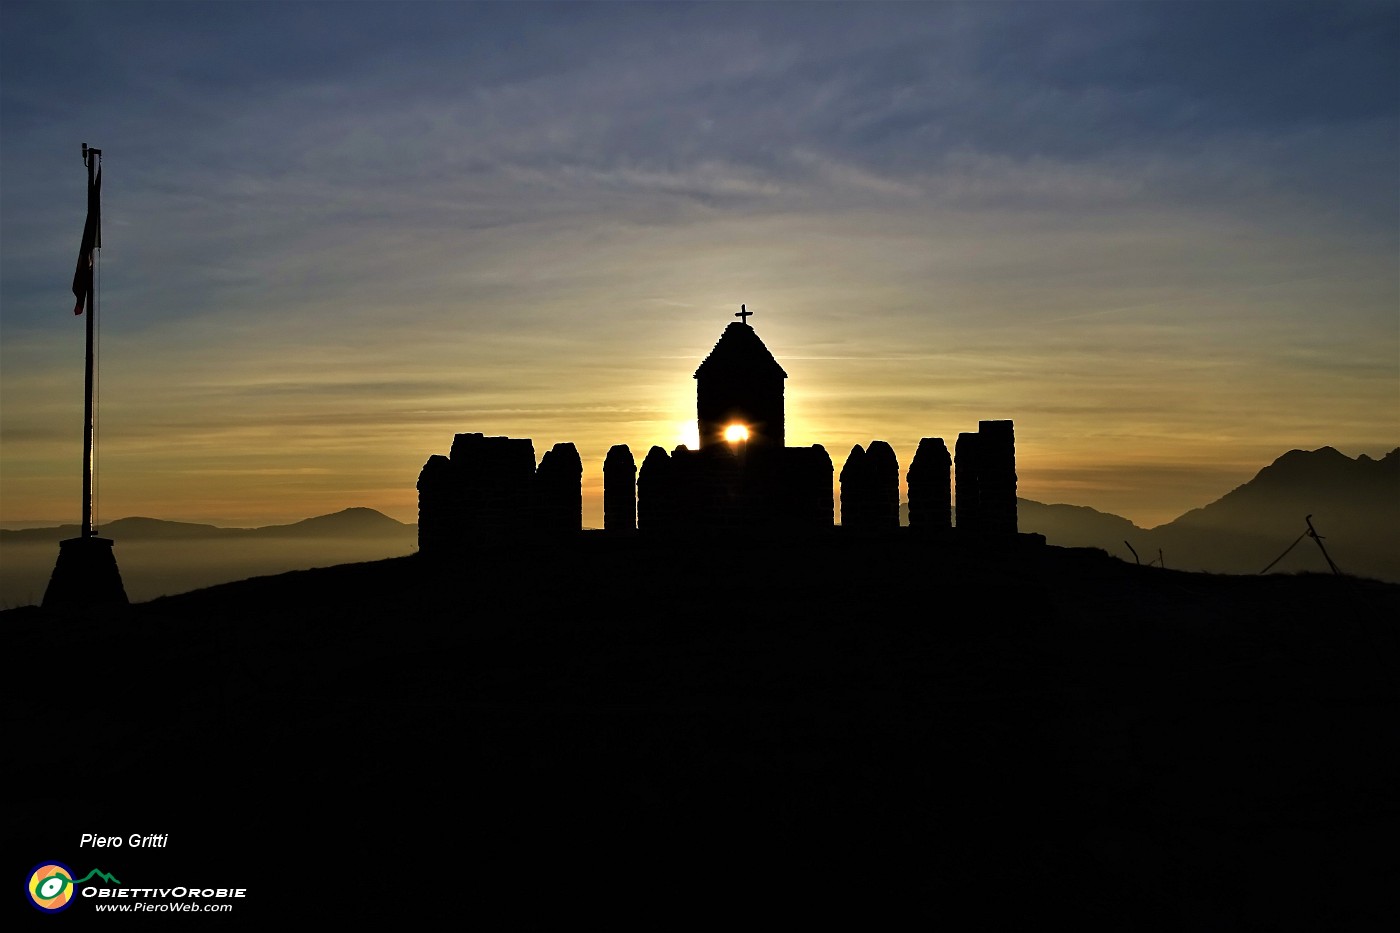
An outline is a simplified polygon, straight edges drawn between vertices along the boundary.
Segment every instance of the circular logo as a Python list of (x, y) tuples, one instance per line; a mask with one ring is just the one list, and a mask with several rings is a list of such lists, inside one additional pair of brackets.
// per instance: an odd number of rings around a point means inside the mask
[(30, 900), (36, 908), (49, 913), (55, 913), (69, 908), (75, 896), (72, 880), (72, 870), (66, 865), (56, 862), (47, 862), (35, 867), (30, 874), (27, 885), (27, 892)]

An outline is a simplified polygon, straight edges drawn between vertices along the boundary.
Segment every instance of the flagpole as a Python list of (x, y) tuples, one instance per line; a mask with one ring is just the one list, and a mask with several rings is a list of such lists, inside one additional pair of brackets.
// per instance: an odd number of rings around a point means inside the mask
[[(85, 403), (83, 469), (83, 512), (81, 536), (85, 539), (93, 537), (92, 516), (94, 451), (95, 434), (94, 362), (95, 326), (94, 321), (96, 312), (94, 293), (93, 277), (89, 277), (85, 298), (86, 314)], [(88, 147), (84, 142), (82, 149), (87, 172), (87, 189), (92, 197), (100, 197), (100, 193), (93, 195), (96, 165), (102, 150)]]
[(72, 288), (75, 315), (86, 312), (85, 407), (83, 453), (83, 512), (80, 536), (60, 541), (58, 558), (43, 597), (42, 608), (56, 616), (80, 619), (119, 618), (129, 604), (113, 551), (113, 540), (96, 536), (93, 526), (93, 481), (95, 469), (95, 320), (97, 312), (94, 251), (101, 248), (100, 216), (101, 150), (89, 147), (84, 142), (82, 152), (87, 174), (87, 213)]

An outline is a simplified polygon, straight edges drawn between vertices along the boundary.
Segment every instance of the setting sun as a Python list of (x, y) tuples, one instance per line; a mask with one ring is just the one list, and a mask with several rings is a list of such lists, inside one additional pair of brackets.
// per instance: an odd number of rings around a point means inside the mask
[(749, 439), (749, 431), (746, 426), (739, 424), (732, 424), (725, 429), (724, 436), (725, 440), (730, 443), (737, 443), (745, 441)]

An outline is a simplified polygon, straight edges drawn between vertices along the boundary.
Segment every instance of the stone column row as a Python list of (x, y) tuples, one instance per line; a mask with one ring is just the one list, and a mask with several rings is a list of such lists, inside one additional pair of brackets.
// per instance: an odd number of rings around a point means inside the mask
[(582, 530), (581, 460), (573, 443), (558, 443), (545, 453), (537, 470), (532, 440), (469, 433), (456, 435), (449, 456), (433, 455), (426, 462), (418, 477), (419, 509), (419, 551), (426, 554), (445, 553), (464, 542), (492, 538), (566, 534)]

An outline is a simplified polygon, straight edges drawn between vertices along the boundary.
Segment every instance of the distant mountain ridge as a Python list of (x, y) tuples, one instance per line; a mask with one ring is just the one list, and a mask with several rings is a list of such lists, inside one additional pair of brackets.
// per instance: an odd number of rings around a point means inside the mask
[[(1400, 583), (1400, 446), (1378, 460), (1365, 455), (1352, 458), (1329, 446), (1310, 451), (1292, 449), (1261, 470), (1252, 479), (1205, 506), (1190, 510), (1166, 525), (1144, 530), (1124, 517), (1082, 506), (1018, 499), (1019, 530), (1043, 534), (1052, 546), (1099, 548), (1125, 561), (1160, 562), (1173, 569), (1254, 575), (1278, 559), (1272, 572), (1329, 571), (1316, 542), (1301, 539), (1309, 514), (1332, 559), (1344, 572)], [(400, 522), (373, 509), (359, 507), (285, 524), (242, 529), (133, 516), (104, 524), (99, 532), (120, 542), (200, 540), (287, 541), (395, 539), (414, 545), (418, 526)], [(0, 531), (0, 540), (13, 544), (55, 541), (78, 535), (78, 525)]]
[[(354, 507), (288, 524), (247, 528), (225, 527), (206, 524), (169, 521), (146, 517), (127, 517), (103, 524), (99, 530), (100, 535), (122, 541), (151, 540), (193, 540), (213, 538), (251, 540), (259, 539), (328, 538), (416, 537), (417, 525), (400, 522), (371, 508)], [(78, 524), (0, 531), (0, 539), (16, 542), (54, 541), (77, 536), (80, 530)]]
[[(417, 545), (417, 525), (404, 524), (370, 508), (352, 508), (284, 525), (239, 528), (138, 517), (121, 518), (101, 525), (98, 533), (115, 541), (119, 568), (128, 597), (135, 602), (242, 579), (310, 568), (361, 562), (414, 553)], [(59, 541), (80, 535), (76, 524), (17, 530), (0, 530), (0, 608), (39, 603), (53, 571)]]
[(1161, 559), (1169, 568), (1220, 573), (1258, 573), (1275, 561), (1274, 572), (1330, 570), (1316, 542), (1304, 539), (1309, 515), (1329, 555), (1343, 572), (1400, 583), (1400, 447), (1378, 460), (1362, 455), (1351, 459), (1330, 446), (1311, 451), (1290, 450), (1259, 471), (1254, 478), (1214, 501), (1153, 529), (1141, 529), (1121, 517), (1073, 506), (1049, 505), (1021, 499), (1019, 510), (1020, 530), (1045, 534), (1049, 544), (1098, 547), (1126, 560), (1134, 560), (1129, 544), (1143, 564)]
[[(1121, 551), (1123, 540), (1139, 538), (1147, 532), (1124, 517), (1083, 506), (1063, 504), (1046, 504), (1034, 500), (1018, 499), (1018, 526), (1021, 531), (1044, 534), (1050, 544), (1065, 547), (1096, 547), (1117, 554), (1116, 550), (1107, 545), (1114, 542)], [(1125, 550), (1123, 556), (1131, 558)]]

